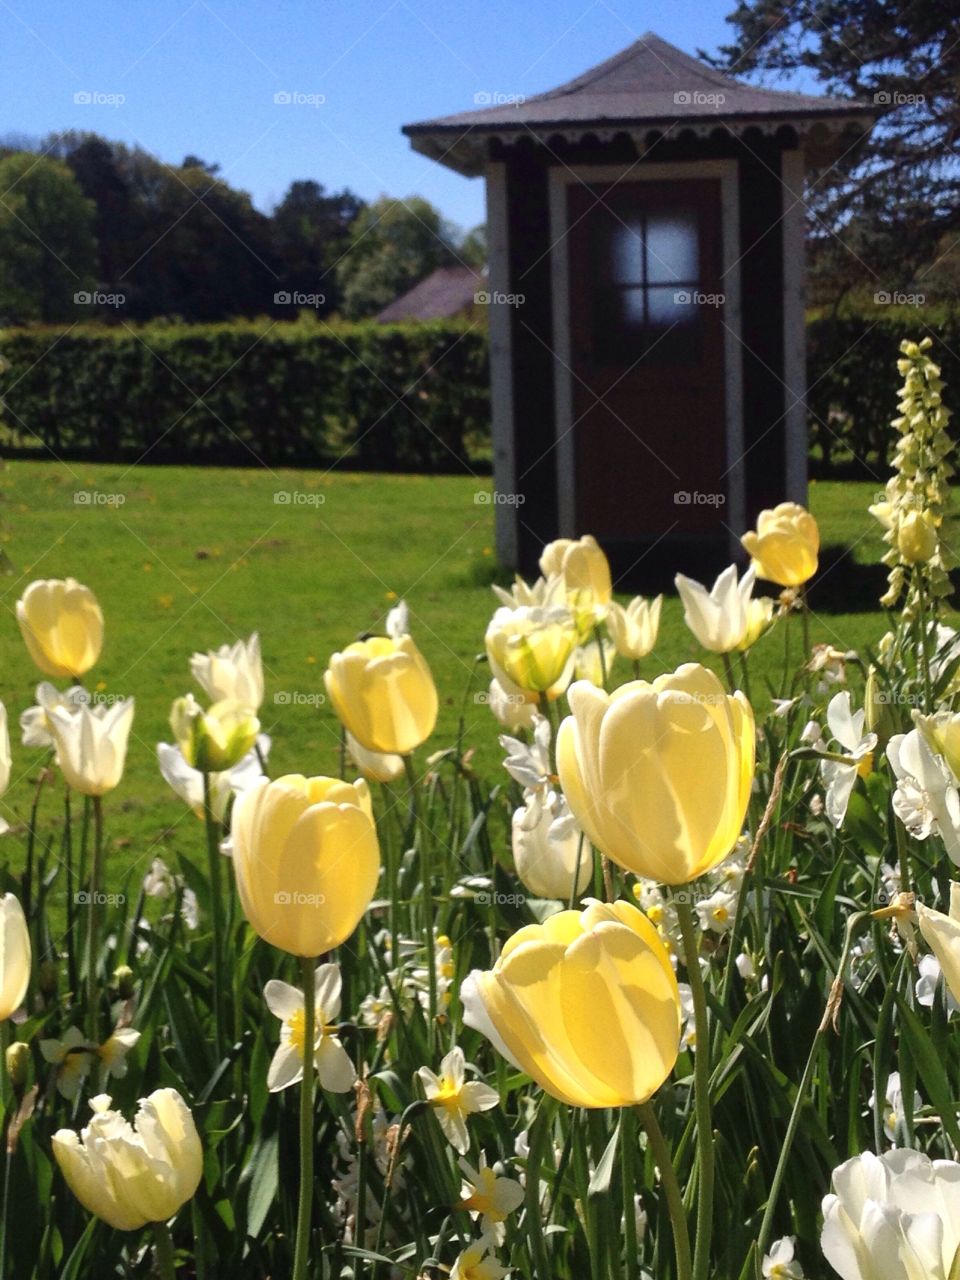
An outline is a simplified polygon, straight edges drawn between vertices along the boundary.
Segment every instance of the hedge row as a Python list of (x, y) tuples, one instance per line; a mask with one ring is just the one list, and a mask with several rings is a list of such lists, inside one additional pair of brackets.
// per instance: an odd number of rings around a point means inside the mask
[[(456, 470), (489, 456), (488, 342), (483, 328), (455, 322), (395, 326), (300, 323), (279, 325), (266, 320), (219, 325), (10, 330), (0, 333), (0, 353), (11, 366), (0, 378), (4, 422), (27, 440), (39, 440), (56, 453), (84, 454), (96, 458), (286, 464), (343, 462), (352, 468), (436, 471)], [(813, 319), (807, 324), (811, 453), (825, 473), (845, 464), (885, 463), (893, 446), (889, 423), (896, 407), (896, 360), (901, 337), (933, 335), (953, 403), (960, 408), (960, 317), (934, 308), (876, 307)]]
[(895, 439), (889, 422), (896, 415), (897, 389), (902, 382), (896, 367), (901, 339), (933, 338), (932, 355), (941, 366), (947, 384), (946, 403), (960, 413), (960, 315), (943, 308), (878, 305), (810, 319), (807, 327), (808, 349), (808, 404), (810, 411), (810, 442), (812, 458), (828, 473), (844, 465), (885, 464), (892, 455)]
[(412, 326), (272, 324), (268, 320), (219, 325), (19, 330), (0, 331), (0, 353), (10, 366), (0, 377), (3, 422), (27, 443), (38, 439), (52, 451), (108, 459), (286, 464), (344, 462), (349, 468), (448, 471), (464, 468), (472, 449), (490, 435), (486, 336), (480, 328), (448, 323)]

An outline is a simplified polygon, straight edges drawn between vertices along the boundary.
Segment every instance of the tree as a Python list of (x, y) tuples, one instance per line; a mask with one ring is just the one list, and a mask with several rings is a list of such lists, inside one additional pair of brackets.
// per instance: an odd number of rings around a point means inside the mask
[(282, 280), (282, 289), (291, 292), (323, 294), (326, 301), (317, 311), (325, 314), (340, 307), (342, 298), (336, 265), (350, 244), (350, 228), (366, 204), (350, 190), (327, 194), (322, 184), (312, 180), (298, 180), (291, 183), (283, 199), (275, 208), (271, 220), (271, 233), (274, 255)]
[(90, 290), (97, 277), (97, 248), (93, 230), (95, 206), (85, 198), (72, 172), (61, 161), (20, 151), (0, 159), (0, 318), (5, 323), (54, 322), (78, 316), (73, 295)]
[(867, 145), (852, 150), (812, 180), (814, 264), (821, 279), (833, 280), (840, 290), (865, 285), (872, 291), (908, 287), (933, 271), (943, 243), (952, 243), (960, 226), (960, 172), (956, 150), (960, 134), (960, 11), (955, 3), (909, 0), (808, 0), (800, 6), (786, 0), (742, 0), (727, 20), (735, 28), (735, 41), (722, 49), (714, 64), (736, 74), (813, 72), (827, 90), (875, 104), (882, 114)]
[(383, 196), (365, 208), (352, 224), (349, 247), (337, 267), (337, 275), (343, 291), (343, 312), (352, 319), (374, 314), (439, 266), (460, 261), (456, 248), (456, 230), (443, 220), (438, 210), (423, 198), (415, 196), (402, 200)]

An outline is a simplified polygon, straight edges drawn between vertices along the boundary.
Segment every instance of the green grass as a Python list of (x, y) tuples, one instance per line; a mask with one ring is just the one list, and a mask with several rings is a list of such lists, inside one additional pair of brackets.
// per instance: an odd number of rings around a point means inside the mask
[[(338, 729), (330, 708), (309, 703), (321, 692), (327, 656), (365, 630), (378, 628), (395, 597), (408, 599), (415, 638), (432, 666), (441, 696), (440, 720), (431, 748), (451, 743), (473, 662), (494, 602), (488, 583), (495, 579), (491, 507), (473, 501), (481, 483), (464, 478), (75, 465), (17, 461), (0, 473), (6, 545), (15, 573), (1, 582), (6, 613), (0, 636), (0, 692), (10, 716), (14, 756), (13, 779), (1, 810), (14, 827), (26, 821), (40, 757), (20, 747), (16, 718), (31, 703), (38, 676), (23, 647), (13, 613), (15, 602), (30, 579), (73, 575), (95, 590), (106, 617), (103, 658), (85, 683), (111, 694), (136, 695), (137, 707), (124, 782), (107, 800), (110, 879), (182, 847), (197, 852), (203, 834), (159, 777), (154, 745), (170, 738), (167, 721), (171, 700), (191, 688), (189, 654), (260, 630), (267, 678), (263, 724), (274, 740), (270, 772), (332, 773), (338, 769)], [(827, 553), (813, 600), (812, 638), (862, 650), (881, 636), (887, 625), (875, 603), (883, 583), (879, 529), (865, 511), (876, 485), (820, 483), (811, 487), (811, 506), (820, 521)], [(645, 675), (703, 656), (683, 624), (679, 602), (672, 596), (665, 603), (661, 640)], [(495, 724), (485, 705), (467, 701), (467, 743), (477, 747), (477, 766), (491, 774), (500, 767)], [(783, 644), (777, 631), (756, 647), (756, 678), (780, 668)], [(76, 504), (74, 493), (123, 494), (123, 505)], [(295, 491), (320, 505), (275, 503), (274, 493)], [(19, 864), (24, 842), (7, 836), (6, 857)], [(487, 688), (483, 667), (473, 689)]]

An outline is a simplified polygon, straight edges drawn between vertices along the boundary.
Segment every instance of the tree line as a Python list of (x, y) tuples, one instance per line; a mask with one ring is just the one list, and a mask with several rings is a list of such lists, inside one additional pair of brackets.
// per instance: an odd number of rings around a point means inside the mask
[(415, 196), (400, 201), (385, 196), (368, 203), (351, 190), (329, 191), (315, 179), (295, 179), (269, 215), (257, 210), (248, 194), (229, 185), (215, 165), (188, 154), (179, 165), (166, 164), (146, 152), (92, 133), (64, 132), (34, 144), (15, 138), (0, 146), (0, 325), (50, 323), (89, 318), (144, 321), (162, 317), (201, 322), (268, 314), (291, 319), (302, 309), (354, 319), (372, 315), (436, 267), (461, 262), (477, 267), (483, 262), (483, 237), (479, 229), (465, 235), (426, 200)]

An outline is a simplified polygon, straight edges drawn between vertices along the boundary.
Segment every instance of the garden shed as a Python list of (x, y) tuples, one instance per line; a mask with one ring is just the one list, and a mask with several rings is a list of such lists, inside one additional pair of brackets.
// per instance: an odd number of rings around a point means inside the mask
[(617, 55), (548, 93), (500, 101), (467, 112), (404, 126), (413, 148), (464, 175), (486, 181), (496, 541), (500, 562), (530, 572), (542, 543), (556, 537), (596, 533), (622, 578), (656, 547), (677, 567), (728, 560), (757, 511), (786, 497), (804, 502), (807, 486), (804, 333), (804, 185), (808, 175), (825, 169), (869, 131), (875, 115), (873, 104), (760, 88), (718, 72), (651, 33)]

